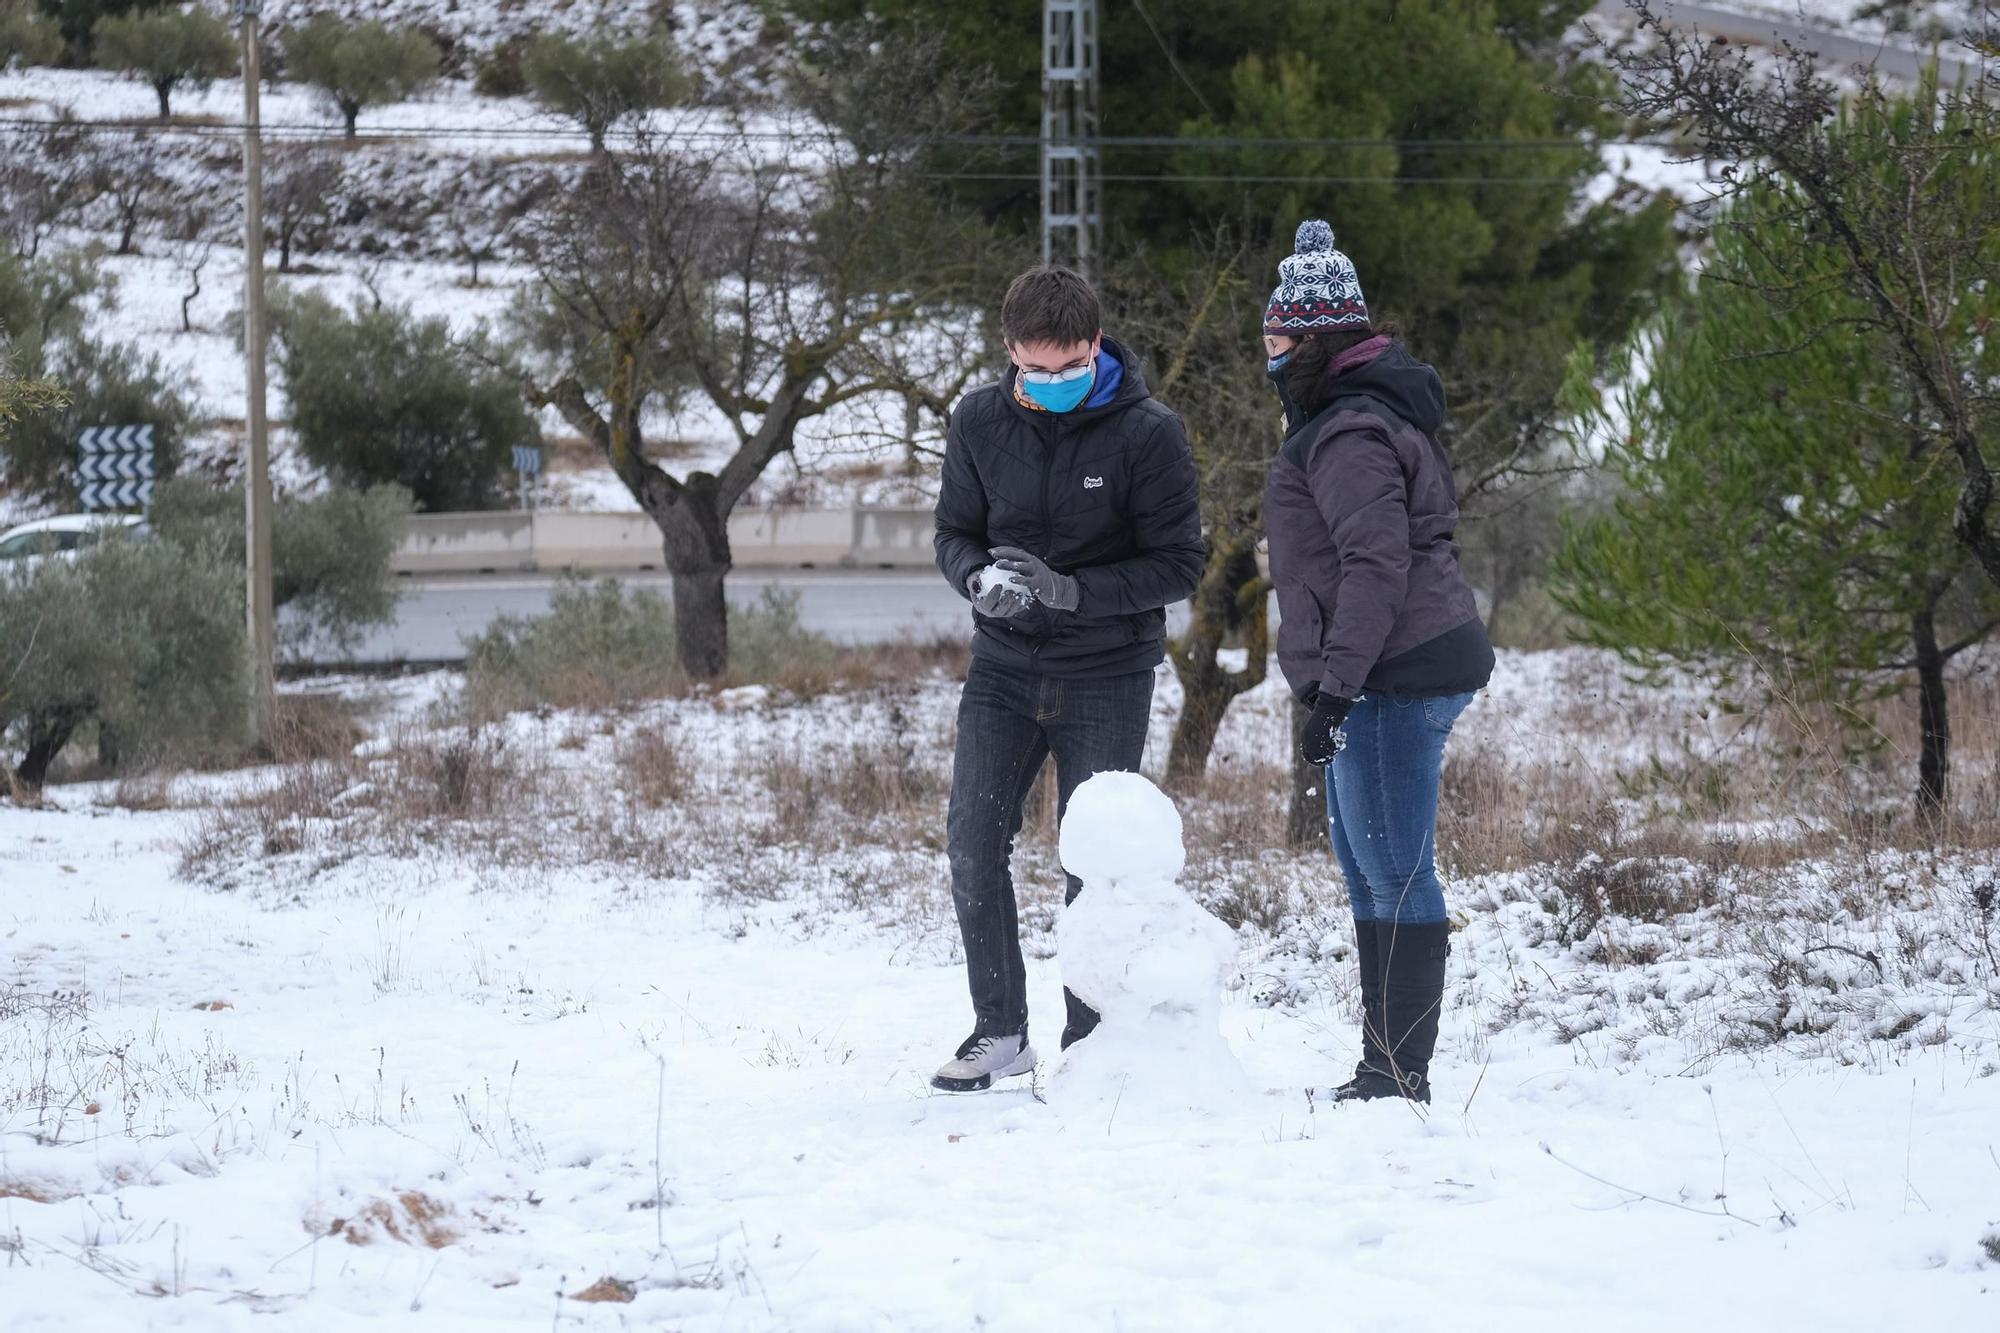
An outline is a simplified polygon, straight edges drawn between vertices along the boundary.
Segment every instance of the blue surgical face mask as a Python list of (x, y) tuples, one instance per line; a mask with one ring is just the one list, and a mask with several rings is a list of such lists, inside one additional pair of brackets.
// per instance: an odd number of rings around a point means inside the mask
[(1091, 363), (1061, 371), (1020, 371), (1022, 387), (1033, 401), (1051, 413), (1066, 413), (1073, 410), (1086, 400), (1094, 384), (1095, 359)]
[(1283, 368), (1290, 360), (1294, 352), (1289, 349), (1283, 353), (1267, 360), (1267, 374), (1274, 374)]

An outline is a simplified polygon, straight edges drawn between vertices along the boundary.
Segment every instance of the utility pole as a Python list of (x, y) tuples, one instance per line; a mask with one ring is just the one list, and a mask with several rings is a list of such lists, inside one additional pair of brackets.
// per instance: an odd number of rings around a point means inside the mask
[(266, 400), (267, 331), (263, 266), (263, 224), (259, 90), (259, 36), (260, 0), (235, 0), (242, 27), (242, 59), (245, 103), (245, 332), (247, 456), (245, 470), (246, 601), (250, 680), (249, 720), (253, 742), (261, 743), (269, 738), (274, 696), (274, 649), (271, 498)]
[(1040, 154), (1042, 243), (1043, 264), (1068, 263), (1090, 278), (1101, 246), (1101, 176), (1098, 155), (1098, 0), (1043, 0), (1043, 103)]

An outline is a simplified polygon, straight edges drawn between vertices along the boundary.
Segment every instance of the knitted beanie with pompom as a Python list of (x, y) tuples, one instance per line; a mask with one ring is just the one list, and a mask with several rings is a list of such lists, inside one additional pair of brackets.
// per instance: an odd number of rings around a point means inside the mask
[(1335, 247), (1334, 231), (1325, 220), (1311, 219), (1300, 223), (1295, 236), (1295, 253), (1279, 262), (1280, 280), (1266, 307), (1263, 330), (1267, 334), (1295, 336), (1334, 329), (1369, 326), (1370, 320), (1353, 262)]

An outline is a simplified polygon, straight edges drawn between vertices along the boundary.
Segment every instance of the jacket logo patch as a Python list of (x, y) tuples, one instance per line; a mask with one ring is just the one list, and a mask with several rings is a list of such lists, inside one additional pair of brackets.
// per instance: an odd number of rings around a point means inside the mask
[(1085, 476), (1083, 483), (1083, 488), (1087, 490), (1102, 488), (1106, 482), (1102, 476)]

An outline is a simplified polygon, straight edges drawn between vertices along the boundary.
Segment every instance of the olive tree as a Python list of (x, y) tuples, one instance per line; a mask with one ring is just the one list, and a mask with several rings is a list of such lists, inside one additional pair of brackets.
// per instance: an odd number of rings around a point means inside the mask
[(320, 89), (342, 115), (347, 138), (356, 138), (358, 114), (367, 108), (410, 98), (437, 81), (440, 61), (438, 46), (415, 29), (392, 28), (378, 21), (348, 23), (324, 11), (285, 33), (282, 42), (288, 70), (296, 78)]
[(513, 447), (539, 445), (539, 428), (522, 401), (515, 381), (455, 339), (443, 316), (419, 317), (410, 307), (357, 305), (345, 310), (315, 294), (280, 302), (274, 313), (276, 358), (286, 377), (293, 426), (303, 454), (341, 484), (358, 487), (391, 482), (408, 490), (420, 508), (435, 511), (485, 508), (502, 494)]
[(156, 92), (161, 120), (169, 117), (172, 90), (184, 83), (201, 89), (216, 79), (236, 74), (240, 64), (238, 46), (227, 22), (195, 4), (184, 8), (166, 8), (138, 11), (102, 19), (94, 29), (96, 62), (102, 67), (126, 70), (145, 80)]
[(603, 34), (584, 39), (553, 35), (537, 38), (528, 45), (521, 62), (522, 77), (536, 99), (555, 112), (581, 123), (594, 150), (602, 152), (609, 129), (628, 116), (681, 101), (693, 87), (670, 46), (654, 37), (625, 42)]
[[(539, 358), (530, 399), (553, 408), (603, 455), (660, 532), (673, 586), (677, 653), (689, 676), (713, 679), (729, 661), (725, 580), (733, 565), (727, 520), (773, 462), (795, 450), (807, 424), (868, 399), (901, 399), (940, 421), (974, 368), (978, 345), (936, 333), (962, 320), (995, 255), (1006, 253), (943, 203), (924, 179), (928, 147), (964, 118), (966, 89), (943, 86), (925, 73), (921, 52), (896, 43), (854, 52), (795, 90), (805, 110), (781, 136), (717, 136), (715, 116), (704, 119), (705, 146), (693, 152), (678, 145), (672, 127), (639, 126), (629, 151), (601, 157), (541, 218), (530, 239)], [(691, 396), (726, 422), (728, 452), (720, 468), (675, 475), (648, 453), (648, 424)], [(850, 115), (824, 115), (826, 101), (838, 99)]]
[(62, 35), (56, 23), (38, 11), (33, 0), (0, 0), (0, 72), (18, 64), (24, 66), (53, 64), (60, 56), (63, 44)]

